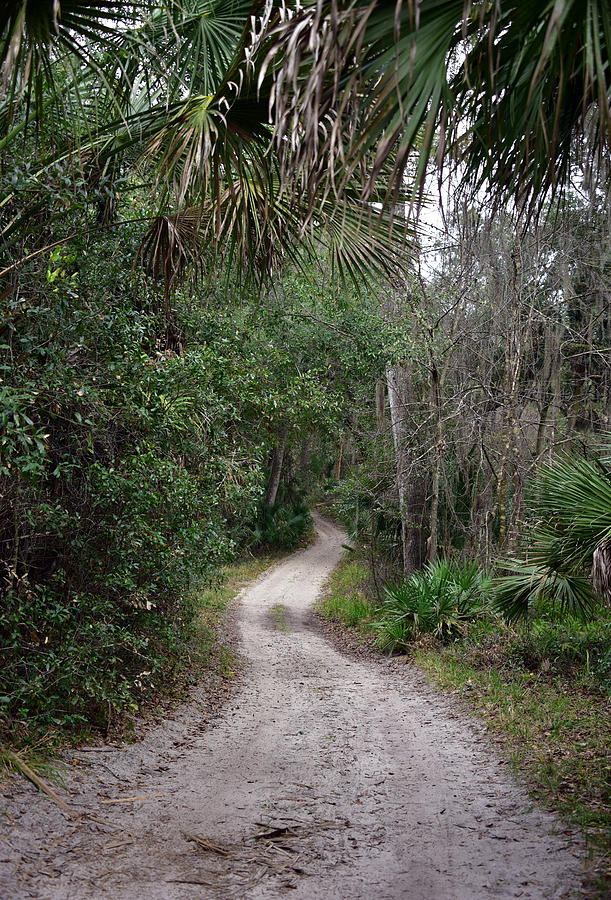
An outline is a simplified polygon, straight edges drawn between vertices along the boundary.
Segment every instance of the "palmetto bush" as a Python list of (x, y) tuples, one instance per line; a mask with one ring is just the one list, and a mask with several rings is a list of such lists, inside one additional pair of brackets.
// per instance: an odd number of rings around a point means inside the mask
[(302, 500), (275, 505), (272, 509), (261, 508), (259, 519), (252, 532), (252, 544), (275, 550), (292, 550), (300, 545), (313, 528), (313, 522), (311, 514), (306, 504)]
[(460, 636), (467, 624), (484, 615), (487, 610), (490, 591), (490, 579), (477, 563), (459, 563), (452, 560), (442, 559), (400, 581), (385, 587), (380, 619), (374, 625), (381, 648), (393, 652), (404, 649), (421, 634), (430, 634), (445, 641)]
[(549, 604), (562, 614), (570, 614), (586, 620), (593, 616), (598, 600), (609, 600), (609, 542), (611, 538), (611, 460), (608, 456), (594, 461), (566, 456), (540, 469), (533, 485), (532, 508), (537, 520), (523, 542), (521, 558), (500, 560), (505, 573), (495, 581), (496, 605), (509, 621), (525, 617), (533, 606), (541, 602)]

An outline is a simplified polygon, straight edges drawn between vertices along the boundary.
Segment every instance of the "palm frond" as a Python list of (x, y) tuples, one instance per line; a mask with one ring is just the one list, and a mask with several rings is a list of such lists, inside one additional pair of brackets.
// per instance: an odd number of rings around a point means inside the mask
[(611, 538), (611, 469), (602, 461), (593, 461), (568, 455), (557, 459), (553, 464), (541, 467), (533, 485), (533, 505), (537, 515), (547, 522), (558, 540), (562, 541), (564, 558), (574, 565), (590, 565), (593, 554), (599, 544)]
[[(320, 173), (314, 195), (303, 191), (297, 178), (290, 187), (283, 181), (281, 159), (271, 150), (272, 128), (268, 108), (274, 80), (263, 73), (257, 81), (247, 64), (252, 19), (247, 14), (260, 8), (243, 0), (189, 0), (185, 3), (148, 4), (137, 13), (135, 4), (75, 2), (43, 6), (39, 22), (27, 4), (11, 4), (21, 15), (5, 20), (5, 32), (17, 33), (21, 53), (37, 53), (41, 66), (72, 68), (74, 77), (59, 92), (61, 103), (52, 111), (59, 123), (46, 166), (58, 159), (73, 159), (92, 185), (116, 171), (118, 162), (155, 174), (160, 214), (145, 237), (141, 253), (151, 274), (162, 278), (168, 292), (186, 267), (197, 262), (196, 243), (205, 250), (199, 259), (221, 256), (237, 260), (239, 265), (270, 274), (283, 257), (297, 264), (315, 255), (322, 242), (336, 271), (357, 281), (372, 272), (397, 272), (397, 260), (411, 250), (409, 233), (380, 204), (384, 194), (372, 189), (366, 198), (353, 189), (352, 172), (344, 171), (339, 191)], [(29, 71), (9, 57), (14, 81), (29, 84)], [(371, 152), (358, 162), (359, 173), (368, 172), (375, 161)], [(21, 222), (9, 221), (14, 236), (27, 217)]]
[(66, 55), (84, 66), (93, 65), (101, 74), (100, 61), (94, 58), (104, 47), (108, 52), (116, 41), (123, 42), (130, 32), (146, 15), (153, 4), (138, 4), (124, 0), (64, 0), (45, 0), (39, 3), (32, 3), (27, 0), (6, 0), (0, 11), (0, 68), (2, 75), (2, 90), (8, 93), (13, 100), (19, 96), (35, 94), (40, 101), (44, 81), (48, 87), (54, 83), (52, 62)]
[(504, 617), (510, 622), (525, 618), (533, 607), (540, 601), (546, 601), (564, 613), (569, 613), (584, 620), (589, 618), (594, 607), (595, 599), (591, 583), (587, 577), (568, 571), (563, 571), (533, 562), (518, 563), (514, 561), (502, 561), (501, 566), (509, 573), (494, 579), (495, 604)]
[(164, 283), (166, 313), (169, 309), (169, 301), (171, 290), (186, 267), (190, 265), (197, 271), (197, 266), (201, 264), (201, 217), (199, 211), (186, 209), (175, 215), (162, 215), (155, 217), (149, 226), (140, 246), (138, 257), (147, 275), (156, 281)]
[(413, 251), (402, 229), (396, 227), (388, 213), (376, 211), (359, 201), (347, 199), (340, 203), (329, 200), (323, 204), (319, 216), (304, 229), (303, 224), (307, 217), (307, 202), (290, 202), (281, 189), (279, 179), (256, 174), (250, 179), (242, 177), (222, 186), (214, 197), (204, 195), (199, 204), (172, 214), (157, 217), (148, 230), (140, 250), (140, 257), (148, 275), (164, 283), (168, 303), (169, 293), (188, 267), (191, 272), (206, 268), (212, 271), (218, 262), (230, 263), (243, 272), (258, 273), (261, 280), (268, 279), (287, 261), (299, 269), (325, 255), (339, 276), (360, 286), (386, 272), (390, 278), (402, 275), (401, 267)]
[[(565, 455), (539, 470), (532, 486), (531, 508), (538, 522), (525, 536), (523, 543), (524, 560), (500, 560), (499, 567), (509, 573), (496, 581), (496, 592), (499, 608), (510, 620), (525, 616), (532, 605), (541, 599), (583, 618), (591, 614), (596, 600), (605, 596), (606, 572), (604, 565), (611, 536), (611, 471), (604, 459), (595, 461)], [(594, 565), (596, 593), (589, 575)]]
[(243, 35), (244, 28), (252, 9), (252, 0), (188, 0), (159, 6), (143, 27), (143, 39), (146, 45), (155, 48), (155, 55), (167, 79), (169, 96), (177, 98), (179, 91), (194, 95), (211, 95), (216, 93), (225, 80)]
[(609, 61), (611, 46), (611, 12), (604, 0), (535, 0), (527, 4), (509, 0), (489, 4), (460, 0), (423, 0), (413, 3), (354, 0), (343, 4), (327, 1), (278, 12), (276, 23), (261, 31), (256, 51), (261, 54), (260, 74), (273, 68), (275, 76), (271, 99), (275, 112), (275, 140), (289, 180), (299, 171), (302, 182), (315, 192), (318, 181), (330, 176), (337, 183), (354, 175), (364, 154), (375, 153), (376, 164), (363, 182), (364, 196), (374, 183), (378, 167), (394, 159), (388, 195), (401, 180), (411, 158), (417, 158), (417, 176), (422, 182), (433, 154), (441, 166), (452, 163), (460, 168), (463, 183), (475, 191), (486, 185), (495, 201), (511, 199), (521, 206), (531, 209), (567, 183), (576, 147), (587, 132), (592, 157), (608, 152), (611, 136), (611, 83)]

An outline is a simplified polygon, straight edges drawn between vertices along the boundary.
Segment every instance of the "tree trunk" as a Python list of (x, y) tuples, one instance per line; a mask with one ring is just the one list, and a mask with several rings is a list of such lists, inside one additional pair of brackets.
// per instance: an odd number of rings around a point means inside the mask
[(275, 505), (276, 499), (281, 477), (286, 445), (287, 428), (283, 427), (279, 434), (279, 442), (272, 452), (270, 475), (264, 501), (265, 508), (270, 509)]
[(406, 419), (402, 405), (404, 394), (404, 382), (407, 378), (403, 366), (388, 364), (386, 371), (392, 434), (395, 453), (396, 481), (399, 500), (399, 507), (401, 523), (402, 553), (403, 569), (405, 574), (409, 571), (408, 552), (408, 518), (407, 501), (408, 495), (407, 464), (405, 443), (406, 431)]
[(335, 481), (339, 481), (341, 477), (342, 462), (343, 454), (344, 442), (342, 438), (339, 444), (338, 451), (338, 455), (336, 463), (335, 472)]
[(558, 358), (557, 347), (559, 340), (556, 330), (549, 326), (545, 330), (544, 355), (542, 372), (538, 388), (539, 421), (534, 454), (534, 463), (539, 462), (544, 452), (552, 402), (552, 385), (554, 377), (554, 368), (560, 364)]
[(424, 559), (423, 523), (426, 495), (424, 478), (415, 471), (408, 444), (409, 422), (408, 412), (413, 391), (410, 373), (406, 366), (401, 364), (393, 366), (389, 364), (386, 371), (396, 468), (396, 478), (401, 524), (403, 570), (406, 574), (421, 567)]
[(376, 416), (377, 430), (378, 434), (384, 434), (386, 430), (385, 401), (385, 385), (383, 379), (377, 379), (375, 387), (375, 400)]
[(304, 480), (308, 477), (311, 459), (310, 437), (305, 437), (302, 441), (299, 462), (299, 472)]
[(435, 415), (434, 454), (434, 461), (431, 494), (430, 517), (430, 527), (427, 554), (428, 561), (433, 562), (437, 559), (438, 547), (438, 526), (440, 483), (441, 476), (442, 458), (443, 429), (442, 425), (440, 388), (437, 370), (434, 367), (431, 378), (431, 400)]
[(426, 547), (425, 532), (426, 506), (427, 500), (426, 481), (423, 475), (413, 471), (409, 480), (408, 490), (407, 505), (406, 542), (407, 574), (422, 568), (426, 560)]
[[(442, 413), (442, 394), (451, 359), (451, 351), (446, 351), (443, 366), (440, 372), (433, 354), (433, 340), (429, 345), (430, 369), (431, 373), (430, 382), (430, 403), (434, 421), (434, 457), (432, 479), (430, 514), (430, 529), (428, 542), (427, 557), (429, 562), (435, 561), (438, 553), (439, 533), (438, 523), (439, 511), (440, 489), (443, 461), (444, 443), (444, 427)], [(448, 342), (452, 345), (457, 331), (461, 312), (461, 305), (457, 303), (455, 309)]]
[(507, 521), (507, 511), (509, 486), (513, 481), (519, 458), (520, 427), (517, 405), (519, 383), (528, 342), (530, 337), (534, 306), (530, 303), (527, 316), (523, 318), (521, 279), (521, 257), (515, 250), (512, 254), (514, 266), (514, 278), (505, 354), (505, 380), (503, 410), (503, 448), (499, 469), (496, 501), (499, 513), (499, 525), (498, 544), (500, 548), (504, 546), (513, 521), (513, 515)]
[(611, 606), (611, 540), (606, 540), (601, 542), (597, 547), (593, 556), (593, 562), (592, 577), (594, 589), (601, 599)]

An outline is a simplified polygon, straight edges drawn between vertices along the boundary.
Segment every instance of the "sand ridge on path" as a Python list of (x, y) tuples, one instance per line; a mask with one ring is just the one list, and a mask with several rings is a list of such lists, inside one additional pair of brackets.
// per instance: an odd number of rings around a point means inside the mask
[(242, 649), (249, 663), (238, 690), (212, 727), (206, 727), (196, 707), (185, 704), (177, 714), (133, 745), (80, 752), (85, 768), (67, 767), (69, 804), (90, 814), (72, 819), (27, 784), (14, 783), (5, 799), (0, 850), (0, 898), (63, 900), (194, 900), (198, 898), (277, 898), (455, 900), (482, 898), (557, 898), (578, 896), (582, 873), (583, 847), (553, 816), (536, 808), (495, 756), (482, 726), (461, 716), (416, 673), (345, 657), (308, 623), (310, 606), (342, 554), (345, 535), (327, 520), (317, 517), (318, 540), (285, 560), (244, 591), (240, 615)]

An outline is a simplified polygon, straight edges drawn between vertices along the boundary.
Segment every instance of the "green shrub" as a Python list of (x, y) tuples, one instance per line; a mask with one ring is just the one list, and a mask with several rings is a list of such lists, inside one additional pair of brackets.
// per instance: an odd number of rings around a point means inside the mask
[(599, 654), (598, 654), (592, 666), (591, 671), (593, 678), (601, 684), (607, 691), (611, 693), (611, 647), (608, 648)]
[(228, 421), (239, 405), (226, 345), (188, 347), (181, 355), (163, 348), (167, 329), (142, 296), (136, 301), (115, 261), (104, 262), (93, 251), (79, 260), (79, 271), (72, 273), (74, 258), (55, 253), (39, 295), (4, 303), (0, 316), (0, 733), (20, 737), (109, 726), (172, 676), (188, 636), (190, 579), (210, 580), (233, 552), (240, 535), (228, 523), (239, 512), (252, 518), (261, 492), (264, 445), (237, 462), (233, 443), (227, 439)]
[(609, 665), (611, 658), (611, 621), (604, 621), (585, 624), (573, 617), (567, 617), (561, 622), (551, 621), (543, 617), (534, 620), (528, 627), (520, 627), (512, 643), (512, 659), (527, 670), (536, 671), (548, 666), (552, 671), (564, 671), (577, 670), (592, 676), (603, 684), (610, 682), (611, 671)]
[(511, 625), (495, 617), (485, 618), (469, 629), (460, 645), (454, 646), (453, 651), (461, 658), (483, 669), (499, 672), (507, 670), (526, 677), (535, 674), (539, 677), (554, 680), (558, 675), (574, 684), (583, 681), (596, 689), (611, 690), (611, 619), (608, 611), (596, 622), (584, 623), (576, 617), (566, 616), (559, 622), (549, 610), (542, 610), (528, 621)]
[(381, 648), (393, 652), (407, 648), (410, 642), (422, 634), (430, 634), (445, 641), (460, 636), (466, 624), (480, 617), (487, 611), (490, 588), (490, 581), (481, 568), (475, 563), (460, 564), (454, 561), (442, 559), (413, 574), (400, 582), (385, 586), (381, 610), (381, 617), (374, 625)]
[(135, 711), (142, 697), (157, 684), (177, 642), (177, 622), (159, 615), (158, 611), (136, 608), (109, 598), (101, 599), (88, 594), (73, 595), (70, 605), (65, 603), (62, 591), (55, 586), (37, 586), (20, 595), (9, 594), (5, 599), (0, 621), (3, 640), (2, 703), (0, 725), (10, 726), (13, 738), (23, 733), (78, 730), (91, 726), (105, 730), (123, 713)]
[(188, 472), (154, 449), (142, 450), (140, 454), (115, 460), (112, 467), (94, 461), (79, 473), (79, 503), (65, 489), (63, 497), (52, 497), (50, 490), (35, 506), (22, 490), (23, 535), (44, 535), (44, 543), (24, 540), (19, 577), (13, 577), (3, 597), (0, 612), (0, 640), (3, 662), (0, 672), (0, 731), (26, 723), (31, 731), (92, 726), (105, 729), (125, 711), (134, 711), (145, 695), (172, 671), (178, 641), (191, 614), (184, 599), (192, 576), (209, 577), (230, 550), (228, 539), (222, 539), (212, 498), (197, 474)]
[(302, 501), (297, 501), (289, 504), (279, 504), (270, 509), (262, 507), (260, 512), (259, 519), (253, 531), (253, 544), (275, 550), (292, 550), (299, 546), (313, 530), (313, 522), (311, 514), (306, 504)]

